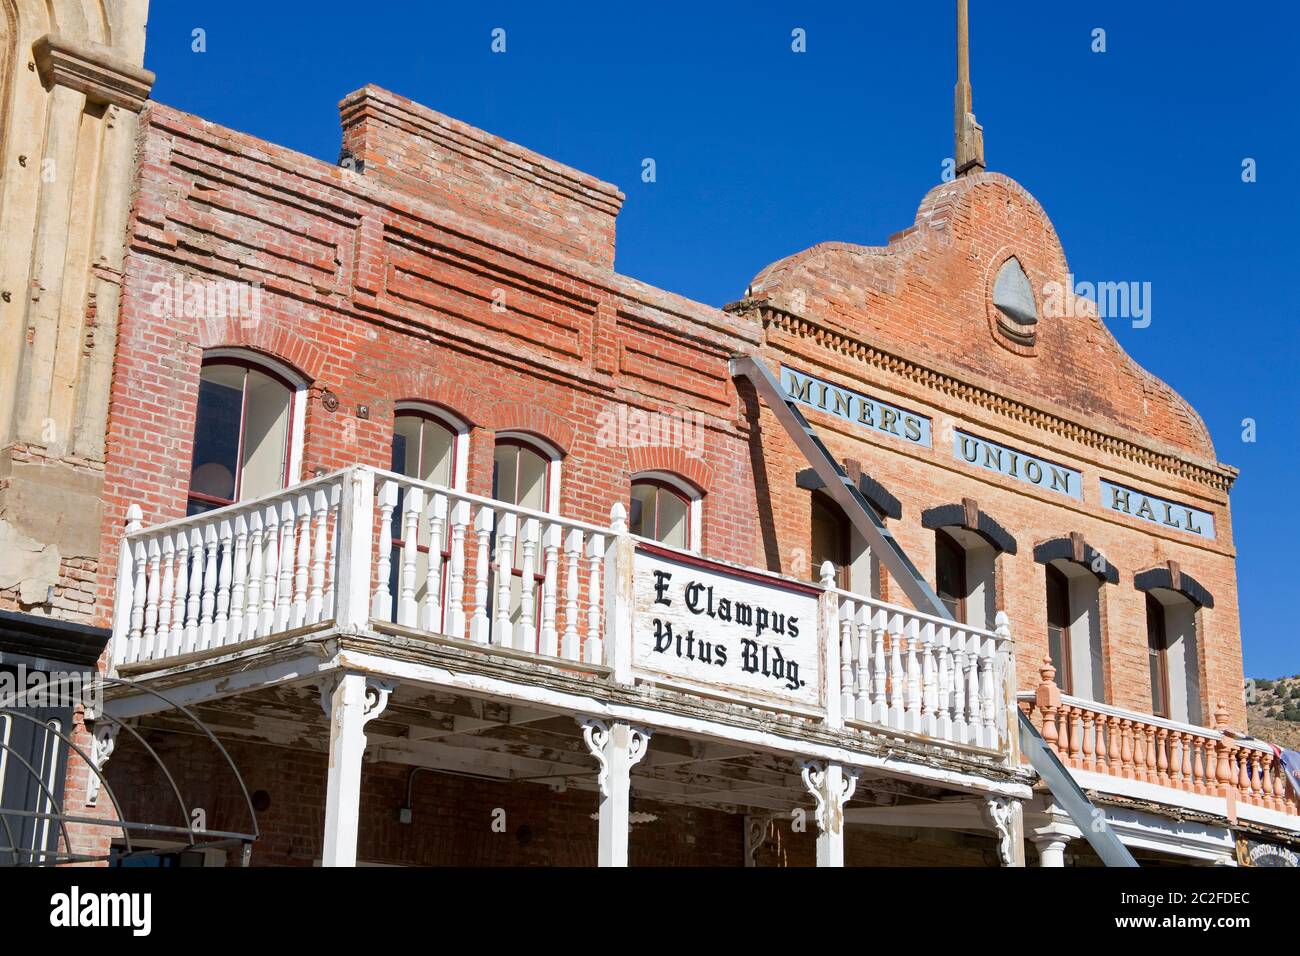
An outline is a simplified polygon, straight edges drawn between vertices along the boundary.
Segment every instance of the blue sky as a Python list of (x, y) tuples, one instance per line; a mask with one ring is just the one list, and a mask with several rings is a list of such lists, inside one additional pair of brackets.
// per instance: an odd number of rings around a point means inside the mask
[[(618, 271), (718, 306), (741, 296), (750, 277), (773, 260), (828, 239), (877, 245), (909, 223), (952, 149), (953, 3), (949, 0), (878, 3), (445, 4), (433, 2), (153, 2), (145, 63), (159, 75), (153, 95), (162, 102), (333, 162), (339, 149), (337, 101), (370, 81), (619, 185), (628, 197), (618, 222)], [(1151, 325), (1109, 324), (1130, 355), (1188, 397), (1210, 426), (1220, 459), (1243, 470), (1232, 494), (1247, 675), (1300, 674), (1300, 647), (1292, 621), (1296, 559), (1284, 523), (1295, 516), (1300, 337), (1297, 302), (1296, 195), (1291, 176), (1300, 142), (1297, 126), (1296, 4), (1268, 0), (1247, 4), (973, 0), (971, 34), (976, 113), (984, 127), (988, 166), (1018, 180), (1038, 198), (1054, 221), (1078, 279), (1151, 282)], [(656, 159), (657, 182), (640, 182), (642, 158)], [(491, 30), (506, 29), (506, 54), (491, 53)], [(806, 30), (807, 53), (790, 52), (794, 28)], [(1257, 161), (1258, 182), (1240, 181), (1245, 157)], [(1091, 31), (1106, 29), (1106, 53), (1091, 52)], [(193, 29), (206, 30), (206, 53), (191, 51)], [(1257, 421), (1257, 441), (1242, 442), (1242, 421)]]

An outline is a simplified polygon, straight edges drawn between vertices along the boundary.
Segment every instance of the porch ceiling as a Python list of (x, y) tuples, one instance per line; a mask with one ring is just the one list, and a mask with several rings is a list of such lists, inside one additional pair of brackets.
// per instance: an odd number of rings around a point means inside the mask
[[(567, 789), (596, 790), (598, 765), (584, 743), (581, 728), (571, 714), (399, 684), (382, 715), (367, 724), (368, 760), (443, 772)], [(652, 737), (647, 755), (632, 769), (632, 792), (648, 800), (748, 814), (788, 813), (797, 807), (812, 809), (812, 798), (804, 788), (798, 765), (787, 757), (711, 740), (701, 740), (659, 731)], [(326, 752), (330, 733), (315, 683), (302, 682), (261, 688), (193, 706), (194, 713), (221, 739)], [(952, 791), (864, 771), (851, 806), (869, 807), (926, 804), (952, 796)], [(187, 719), (163, 712), (139, 718), (139, 726), (166, 732), (193, 730)]]

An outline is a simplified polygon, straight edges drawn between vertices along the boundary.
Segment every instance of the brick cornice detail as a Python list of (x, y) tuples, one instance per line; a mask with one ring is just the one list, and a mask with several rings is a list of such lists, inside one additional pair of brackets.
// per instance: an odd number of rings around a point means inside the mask
[(134, 65), (114, 55), (98, 44), (71, 41), (55, 32), (39, 37), (33, 45), (34, 60), (42, 83), (47, 88), (62, 86), (84, 93), (91, 102), (113, 105), (138, 113), (142, 110), (149, 96), (155, 77), (153, 72)]
[(1217, 470), (1194, 464), (1178, 457), (1153, 451), (1134, 442), (1106, 434), (1001, 395), (867, 345), (799, 316), (765, 306), (757, 306), (764, 328), (770, 326), (799, 338), (812, 339), (829, 350), (857, 359), (873, 367), (1003, 416), (1115, 456), (1225, 492), (1229, 491), (1237, 475), (1236, 469), (1224, 466)]

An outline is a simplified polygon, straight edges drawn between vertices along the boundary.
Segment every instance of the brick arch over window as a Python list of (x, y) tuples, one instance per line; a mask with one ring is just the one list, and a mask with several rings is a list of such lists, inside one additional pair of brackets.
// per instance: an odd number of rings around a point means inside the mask
[[(901, 502), (878, 482), (866, 474), (861, 474), (857, 482), (857, 487), (867, 502), (875, 508), (877, 512), (885, 517), (897, 520), (902, 516)], [(813, 468), (800, 470), (796, 475), (796, 486), (802, 489), (813, 491), (819, 490), (825, 487), (824, 483)]]
[(497, 432), (507, 431), (528, 433), (538, 436), (557, 448), (565, 456), (571, 451), (573, 440), (573, 427), (570, 422), (550, 412), (530, 404), (519, 402), (500, 402), (484, 414), (483, 425)]
[(1135, 574), (1134, 583), (1136, 589), (1146, 592), (1157, 588), (1170, 590), (1181, 594), (1198, 607), (1214, 608), (1214, 599), (1212, 594), (1189, 574), (1182, 572), (1177, 563), (1170, 561), (1164, 566), (1151, 569)]
[(218, 348), (239, 348), (262, 353), (288, 365), (301, 375), (309, 383), (314, 383), (322, 376), (327, 354), (325, 350), (272, 321), (242, 322), (238, 318), (205, 320), (199, 323), (199, 345), (205, 351)]
[[(1119, 574), (1118, 569), (1098, 551), (1086, 543), (1081, 534), (1073, 533), (1069, 536), (1051, 539), (1035, 546), (1033, 552), (1034, 561), (1041, 564), (1049, 564), (1056, 559), (1063, 559), (1084, 566), (1100, 580), (1110, 584), (1118, 584)], [(1098, 557), (1102, 568), (1100, 572), (1095, 570)]]
[(933, 507), (922, 512), (922, 527), (933, 530), (950, 527), (964, 528), (979, 535), (997, 551), (1013, 555), (1017, 553), (1018, 546), (1014, 537), (994, 519), (980, 509), (972, 499), (964, 499), (963, 502)]
[(627, 450), (627, 470), (629, 475), (633, 476), (647, 472), (661, 472), (676, 475), (690, 484), (701, 494), (707, 493), (712, 487), (713, 469), (708, 463), (699, 458), (688, 455), (681, 448), (665, 447), (634, 447)]
[(421, 370), (406, 370), (392, 378), (390, 394), (394, 405), (401, 402), (425, 403), (442, 408), (470, 427), (478, 427), (483, 424), (477, 416), (471, 415), (469, 410), (475, 406), (475, 400), (466, 386), (439, 378)]

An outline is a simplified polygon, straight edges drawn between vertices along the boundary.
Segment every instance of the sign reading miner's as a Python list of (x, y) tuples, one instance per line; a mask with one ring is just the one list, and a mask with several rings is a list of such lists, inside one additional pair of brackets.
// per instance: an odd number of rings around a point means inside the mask
[(928, 417), (870, 397), (782, 365), (781, 370), (781, 384), (788, 398), (808, 407), (814, 408), (873, 431), (888, 434), (914, 445), (931, 447), (931, 422)]
[(641, 672), (687, 683), (743, 700), (814, 707), (821, 705), (821, 661), (817, 633), (818, 589), (730, 567), (643, 543), (637, 546), (634, 573), (635, 626), (634, 637), (634, 666)]

